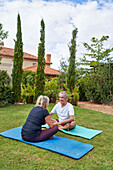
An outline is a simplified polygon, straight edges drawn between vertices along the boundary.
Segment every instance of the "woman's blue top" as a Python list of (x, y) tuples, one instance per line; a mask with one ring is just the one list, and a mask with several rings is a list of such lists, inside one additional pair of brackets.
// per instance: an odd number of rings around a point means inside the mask
[(45, 124), (45, 117), (49, 115), (49, 114), (48, 110), (38, 106), (37, 106), (33, 108), (30, 112), (25, 123), (22, 128), (22, 135), (26, 138), (30, 138), (28, 139), (33, 138), (37, 137), (35, 136), (40, 136), (41, 129), (41, 125)]

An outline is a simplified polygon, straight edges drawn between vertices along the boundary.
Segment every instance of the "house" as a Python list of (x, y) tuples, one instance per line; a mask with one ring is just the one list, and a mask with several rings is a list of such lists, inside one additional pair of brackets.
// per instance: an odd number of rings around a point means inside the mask
[[(44, 68), (45, 75), (51, 77), (52, 78), (60, 75), (61, 72), (55, 69), (48, 67), (50, 66), (45, 65), (45, 70)], [(24, 70), (29, 70), (35, 72), (36, 72), (38, 64), (34, 65), (27, 67), (22, 70), (26, 71)], [(47, 55), (46, 54), (46, 56), (47, 56)]]
[[(13, 64), (14, 50), (14, 49), (4, 47), (4, 45), (2, 42), (0, 45), (3, 48), (0, 51), (0, 57), (2, 58), (0, 66), (0, 70), (6, 70), (9, 76), (11, 77), (12, 73)], [(37, 68), (37, 57), (33, 55), (29, 54), (25, 52), (23, 52), (23, 70), (30, 70), (35, 72)], [(52, 68), (50, 68), (51, 63), (52, 65), (51, 60), (51, 54), (47, 54), (46, 56), (45, 63), (45, 70), (44, 68), (45, 75), (52, 77), (54, 77), (60, 75), (60, 71), (56, 70)]]

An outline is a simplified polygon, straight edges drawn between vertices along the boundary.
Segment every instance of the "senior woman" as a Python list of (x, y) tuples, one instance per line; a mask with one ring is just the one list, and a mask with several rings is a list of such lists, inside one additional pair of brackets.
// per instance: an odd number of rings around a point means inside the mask
[[(47, 140), (51, 138), (53, 138), (53, 136), (58, 130), (58, 125), (57, 127), (55, 123), (52, 123), (49, 112), (48, 111), (46, 108), (48, 107), (49, 103), (49, 98), (46, 96), (41, 96), (43, 95), (39, 96), (36, 102), (36, 106), (31, 110), (24, 125), (23, 125), (21, 133), (23, 140), (31, 142), (39, 142)], [(41, 126), (46, 123), (48, 124), (50, 128), (48, 129), (41, 130)]]

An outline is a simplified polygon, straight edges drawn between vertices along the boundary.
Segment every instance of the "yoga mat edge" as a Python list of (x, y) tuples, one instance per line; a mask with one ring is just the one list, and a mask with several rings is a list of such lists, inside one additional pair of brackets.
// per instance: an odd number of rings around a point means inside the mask
[[(74, 136), (82, 137), (87, 139), (91, 139), (101, 133), (102, 133), (102, 131), (93, 129), (86, 128), (81, 126), (75, 125), (77, 126), (73, 129), (69, 131), (63, 130), (64, 129), (59, 129), (59, 131), (60, 131), (67, 134)], [(44, 128), (48, 128), (50, 127), (46, 124), (41, 126)]]

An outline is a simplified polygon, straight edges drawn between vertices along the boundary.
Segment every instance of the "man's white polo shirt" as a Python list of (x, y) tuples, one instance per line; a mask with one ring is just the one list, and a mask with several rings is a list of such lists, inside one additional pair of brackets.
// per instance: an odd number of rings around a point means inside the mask
[(70, 115), (74, 115), (74, 110), (73, 105), (67, 102), (67, 104), (63, 107), (62, 108), (60, 102), (58, 102), (53, 108), (51, 112), (52, 113), (57, 113), (57, 114), (59, 118), (59, 122), (66, 120), (70, 118)]

